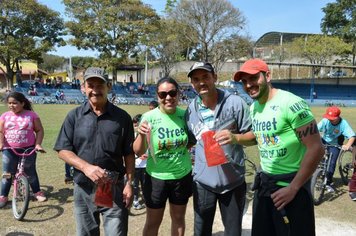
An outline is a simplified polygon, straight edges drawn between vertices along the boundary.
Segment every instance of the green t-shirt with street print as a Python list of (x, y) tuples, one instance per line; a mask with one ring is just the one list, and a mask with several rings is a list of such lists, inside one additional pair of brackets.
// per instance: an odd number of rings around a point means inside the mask
[[(295, 132), (296, 129), (309, 123), (314, 120), (314, 118), (309, 106), (303, 99), (289, 92), (281, 90), (278, 90), (276, 94), (271, 100), (264, 104), (259, 104), (257, 100), (250, 108), (252, 120), (253, 130), (257, 140), (260, 153), (261, 168), (265, 172), (273, 175), (278, 174), (285, 174), (298, 171), (306, 150), (305, 146)], [(310, 129), (316, 129), (311, 124)]]
[(188, 137), (184, 115), (185, 111), (177, 106), (176, 112), (173, 114), (164, 114), (157, 108), (146, 113), (142, 117), (141, 122), (147, 121), (151, 127), (150, 142), (146, 170), (148, 174), (157, 179), (165, 180), (180, 179), (192, 171), (192, 164), (190, 155), (187, 149)]

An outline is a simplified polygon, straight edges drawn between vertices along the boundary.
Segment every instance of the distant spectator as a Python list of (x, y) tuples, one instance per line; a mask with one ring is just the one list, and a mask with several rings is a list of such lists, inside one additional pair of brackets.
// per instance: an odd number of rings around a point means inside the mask
[(60, 100), (62, 100), (62, 102), (65, 98), (64, 92), (62, 89), (60, 92)]
[(55, 96), (56, 100), (60, 100), (60, 97), (61, 93), (59, 89), (57, 89), (55, 93)]
[(81, 84), (80, 86), (80, 81), (77, 77), (77, 79), (75, 79), (76, 88), (79, 89), (80, 89)]
[(46, 86), (47, 88), (51, 88), (51, 80), (52, 79), (48, 78), (46, 80)]
[(37, 96), (38, 95), (36, 86), (34, 85), (30, 85), (28, 92), (28, 95), (33, 96)]

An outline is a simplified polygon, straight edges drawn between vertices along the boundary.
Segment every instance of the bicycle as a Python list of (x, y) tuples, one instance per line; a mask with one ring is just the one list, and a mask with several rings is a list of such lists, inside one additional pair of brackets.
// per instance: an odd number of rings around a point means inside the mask
[[(14, 152), (14, 153), (20, 157), (15, 175), (13, 175), (10, 173), (4, 173), (2, 177), (9, 179), (13, 179), (13, 187), (12, 204), (12, 208), (13, 214), (15, 219), (21, 221), (25, 216), (27, 212), (29, 204), (30, 196), (29, 184), (27, 175), (24, 171), (26, 157), (31, 155), (38, 150), (33, 147), (29, 147), (31, 148), (24, 149), (23, 153), (17, 152), (15, 148), (7, 148)], [(40, 152), (44, 153), (46, 151), (42, 150)]]
[(348, 150), (341, 150), (338, 159), (339, 171), (342, 181), (344, 185), (348, 185), (349, 182), (354, 170), (353, 160), (352, 149), (354, 147), (352, 147)]
[[(325, 153), (322, 159), (317, 168), (313, 174), (311, 180), (311, 191), (313, 198), (314, 205), (318, 205), (321, 204), (326, 188), (327, 182), (327, 178), (326, 174), (329, 164), (330, 166), (331, 156), (332, 154), (328, 152), (328, 147), (335, 147), (340, 149), (340, 152), (338, 157), (339, 165), (339, 169), (340, 167), (340, 163), (344, 163), (346, 160), (346, 156), (343, 155), (351, 150), (344, 150), (340, 148), (342, 147), (338, 145), (334, 145), (324, 144), (325, 152)], [(352, 174), (352, 172), (349, 173), (348, 164), (347, 166), (346, 163), (341, 165), (341, 170), (346, 171), (342, 173), (346, 176), (344, 177), (349, 179)], [(345, 168), (344, 170), (342, 169)], [(341, 176), (341, 171), (340, 174)]]

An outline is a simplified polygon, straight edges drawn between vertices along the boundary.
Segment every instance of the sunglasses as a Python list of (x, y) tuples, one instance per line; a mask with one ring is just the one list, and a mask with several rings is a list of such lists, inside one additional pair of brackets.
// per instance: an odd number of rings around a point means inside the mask
[(176, 90), (171, 90), (167, 92), (163, 91), (161, 92), (157, 92), (158, 97), (161, 99), (165, 99), (167, 96), (168, 95), (171, 97), (176, 97), (178, 93), (178, 91)]

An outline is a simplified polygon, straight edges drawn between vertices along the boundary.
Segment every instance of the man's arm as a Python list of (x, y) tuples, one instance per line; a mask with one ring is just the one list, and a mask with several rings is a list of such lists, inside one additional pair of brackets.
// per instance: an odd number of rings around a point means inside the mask
[(242, 134), (234, 134), (229, 130), (222, 130), (215, 133), (214, 138), (220, 145), (231, 144), (237, 144), (249, 146), (256, 145), (257, 143), (255, 136), (252, 131)]
[(124, 156), (124, 159), (126, 171), (126, 183), (123, 192), (123, 200), (125, 204), (126, 208), (128, 208), (131, 206), (133, 199), (133, 189), (131, 184), (134, 179), (135, 165), (135, 159), (134, 154), (131, 154)]
[(306, 147), (306, 152), (302, 161), (300, 168), (292, 181), (289, 186), (280, 189), (272, 194), (271, 197), (274, 203), (278, 210), (280, 210), (286, 206), (289, 202), (293, 200), (296, 194), (299, 190), (308, 180), (312, 175), (317, 167), (322, 158), (324, 154), (324, 149), (322, 145), (320, 136), (315, 120), (301, 127), (296, 129), (296, 133), (301, 141)]
[(73, 152), (68, 150), (60, 150), (58, 153), (59, 158), (60, 158), (67, 163), (82, 172), (95, 183), (99, 183), (101, 181), (105, 182), (107, 179), (107, 173), (106, 175), (105, 170), (97, 166), (90, 164), (84, 160), (82, 159)]

